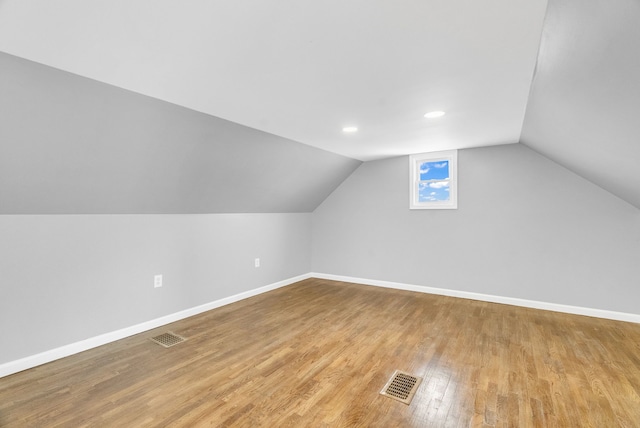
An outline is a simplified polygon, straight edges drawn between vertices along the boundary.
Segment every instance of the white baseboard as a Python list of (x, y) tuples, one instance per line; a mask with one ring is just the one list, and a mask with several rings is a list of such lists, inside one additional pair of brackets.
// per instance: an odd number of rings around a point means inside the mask
[(508, 297), (499, 296), (470, 292), (392, 282), (367, 279), (346, 276), (318, 273), (310, 273), (309, 277), (324, 279), (346, 282), (403, 290), (462, 298), (523, 307), (539, 309), (572, 314), (636, 323), (640, 323), (640, 314), (635, 314), (566, 305)]
[(112, 342), (143, 332), (229, 304), (273, 290), (309, 278), (309, 273), (298, 276), (224, 298), (198, 306), (119, 330), (107, 333), (20, 359), (0, 364), (0, 378), (87, 350)]
[(8, 362), (0, 365), (0, 378), (87, 350), (112, 342), (220, 307), (310, 278), (315, 278), (347, 282), (380, 287), (462, 298), (567, 313), (628, 322), (640, 323), (640, 315), (597, 309), (492, 295), (424, 286), (320, 273), (308, 273), (224, 298), (162, 317), (129, 327), (97, 336), (17, 360)]

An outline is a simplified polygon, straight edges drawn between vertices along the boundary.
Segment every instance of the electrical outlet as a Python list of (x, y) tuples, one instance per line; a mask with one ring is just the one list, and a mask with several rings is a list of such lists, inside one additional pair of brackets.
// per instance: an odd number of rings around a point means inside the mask
[(261, 267), (260, 266), (260, 258), (255, 258), (254, 262), (254, 266), (257, 268)]
[(157, 288), (162, 287), (163, 278), (162, 275), (155, 275), (154, 278), (154, 288)]

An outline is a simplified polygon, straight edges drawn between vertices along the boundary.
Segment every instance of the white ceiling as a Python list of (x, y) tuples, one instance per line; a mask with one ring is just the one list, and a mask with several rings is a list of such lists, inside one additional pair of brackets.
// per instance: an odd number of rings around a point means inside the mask
[[(537, 56), (547, 0), (232, 0), (192, 0), (185, 2), (162, 0), (55, 0), (0, 0), (0, 50), (5, 52), (347, 156), (367, 160), (419, 152), (518, 142)], [(424, 112), (444, 109), (447, 113), (442, 119), (424, 119)], [(341, 130), (347, 124), (359, 127), (358, 134), (344, 134)]]
[(640, 208), (640, 57), (640, 0), (561, 0), (549, 2), (536, 69), (536, 75), (531, 91), (521, 137), (521, 142), (633, 205)]

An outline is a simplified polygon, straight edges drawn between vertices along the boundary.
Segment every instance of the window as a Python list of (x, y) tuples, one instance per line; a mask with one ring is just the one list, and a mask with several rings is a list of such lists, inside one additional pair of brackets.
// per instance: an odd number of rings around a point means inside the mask
[(410, 162), (411, 186), (410, 209), (457, 209), (457, 150), (447, 151), (410, 155)]

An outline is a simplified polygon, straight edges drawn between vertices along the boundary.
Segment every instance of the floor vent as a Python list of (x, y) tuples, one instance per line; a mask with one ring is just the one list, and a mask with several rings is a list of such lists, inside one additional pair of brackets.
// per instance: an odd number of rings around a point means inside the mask
[(186, 340), (185, 338), (175, 334), (171, 332), (168, 332), (151, 338), (150, 340), (166, 348), (173, 346)]
[(409, 405), (422, 380), (422, 378), (411, 375), (402, 371), (396, 370), (388, 382), (380, 392), (380, 394), (402, 402)]

